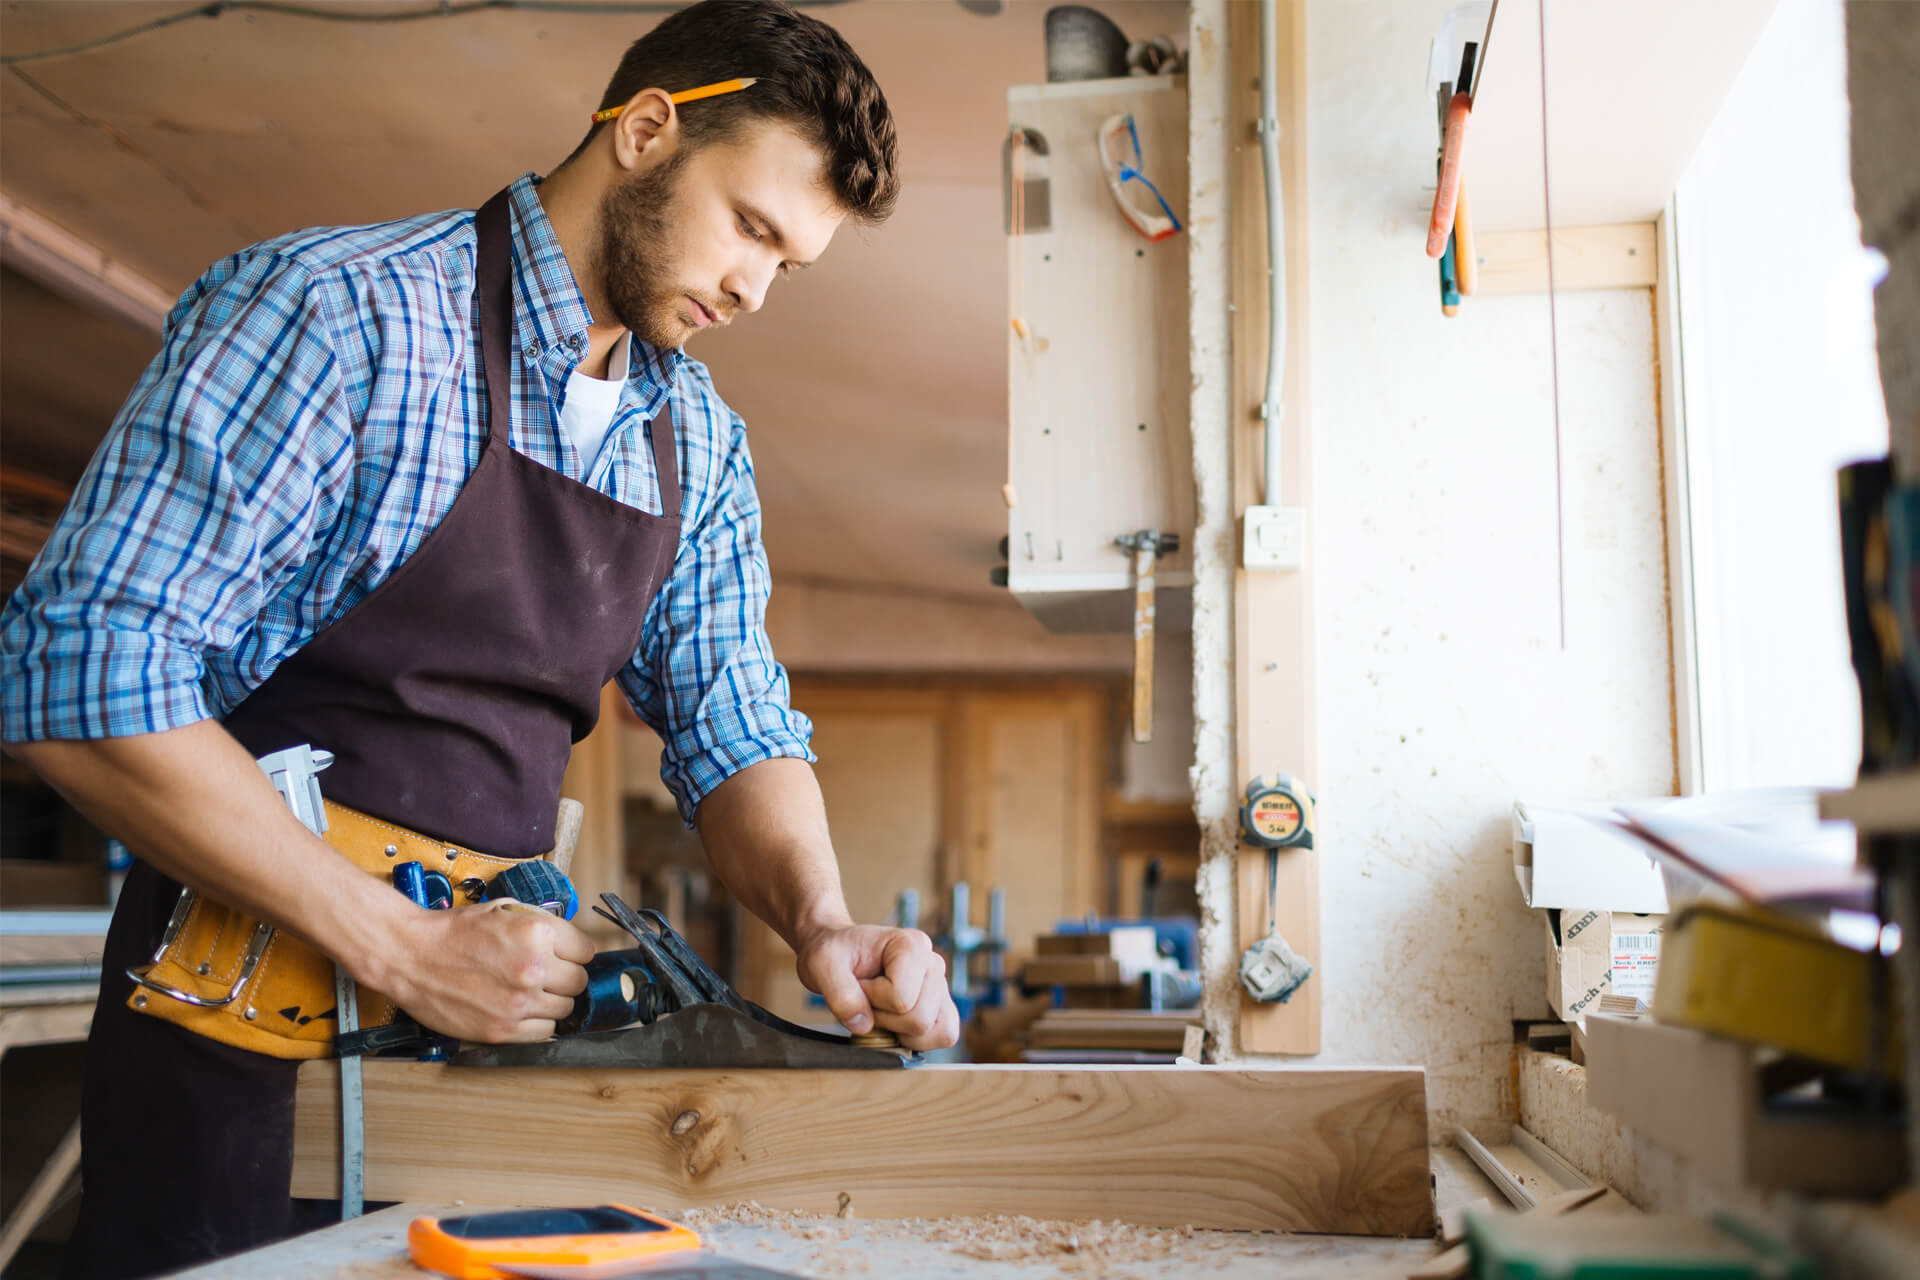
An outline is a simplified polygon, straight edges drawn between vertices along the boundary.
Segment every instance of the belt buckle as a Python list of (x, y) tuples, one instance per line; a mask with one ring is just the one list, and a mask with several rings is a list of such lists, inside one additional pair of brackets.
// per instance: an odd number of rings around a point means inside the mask
[(136, 984), (192, 1006), (210, 1008), (224, 1007), (234, 1002), (246, 986), (265, 951), (274, 931), (272, 926), (260, 921), (256, 924), (235, 979), (224, 998), (207, 998), (147, 976), (153, 964), (157, 965), (182, 929), (195, 900), (193, 890), (183, 888), (150, 964), (144, 969), (127, 969), (126, 974)]

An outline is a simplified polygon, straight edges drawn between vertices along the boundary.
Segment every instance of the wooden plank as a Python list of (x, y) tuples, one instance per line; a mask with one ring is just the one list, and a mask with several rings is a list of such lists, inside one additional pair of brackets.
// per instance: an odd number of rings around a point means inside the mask
[[(767, 1208), (832, 1214), (846, 1191), (866, 1218), (1020, 1213), (1039, 1218), (1099, 1218), (1153, 1225), (1425, 1236), (1433, 1223), (1423, 1072), (1417, 1068), (1265, 1071), (1222, 1067), (1115, 1067), (927, 1066), (899, 1071), (477, 1069), (385, 1060), (365, 1063), (368, 1198), (567, 1204), (614, 1198), (668, 1212), (752, 1200)], [(303, 1063), (297, 1087), (293, 1195), (326, 1197), (336, 1188), (339, 1150), (337, 1063)]]
[(1096, 1016), (1068, 1019), (1051, 1012), (1034, 1023), (1028, 1030), (1029, 1043), (1036, 1048), (1115, 1048), (1180, 1052), (1185, 1044), (1186, 1031), (1198, 1014), (1192, 1012), (1157, 1021), (1112, 1016), (1103, 1010), (1081, 1010)]
[(1028, 986), (1075, 985), (1121, 985), (1124, 980), (1119, 962), (1108, 956), (1093, 955), (1037, 957), (1026, 964), (1021, 973), (1021, 981)]
[(1111, 953), (1111, 939), (1108, 933), (1084, 933), (1080, 934), (1047, 934), (1039, 936), (1035, 941), (1035, 955), (1042, 957), (1108, 957)]
[[(72, 907), (82, 904), (97, 905), (106, 902), (106, 883), (103, 863), (90, 865), (23, 859), (0, 859), (0, 903), (9, 911), (34, 907)], [(40, 545), (36, 541), (31, 554), (37, 554)]]
[[(1299, 572), (1235, 572), (1236, 793), (1254, 776), (1285, 771), (1317, 786), (1312, 535), (1306, 564)], [(1228, 45), (1234, 68), (1234, 200), (1234, 423), (1234, 474), (1235, 512), (1268, 496), (1257, 491), (1262, 473), (1258, 407), (1264, 394), (1267, 335), (1266, 217), (1256, 136), (1258, 20), (1257, 5), (1232, 5)], [(1308, 205), (1305, 0), (1280, 4), (1278, 32), (1280, 154), (1286, 200), (1287, 307), (1283, 440), (1284, 504), (1311, 510), (1311, 408), (1309, 390)], [(1242, 993), (1238, 1048), (1244, 1052), (1310, 1054), (1320, 1052), (1321, 994), (1326, 980), (1319, 943), (1318, 851), (1283, 850), (1279, 872), (1279, 928), (1292, 947), (1317, 969), (1286, 1004), (1258, 1004)], [(1237, 941), (1235, 955), (1268, 932), (1268, 899), (1264, 853), (1243, 848), (1236, 859)]]
[(0, 1229), (0, 1270), (4, 1269), (52, 1208), (79, 1166), (81, 1139), (81, 1123), (76, 1118)]
[(1912, 835), (1920, 832), (1920, 769), (1903, 769), (1885, 774), (1861, 778), (1850, 789), (1821, 793), (1818, 801), (1820, 818), (1852, 822), (1861, 835)]
[[(1604, 226), (1560, 228), (1553, 232), (1553, 286), (1560, 291), (1641, 288), (1652, 288), (1656, 283), (1658, 259), (1656, 225), (1650, 222)], [(1480, 271), (1478, 296), (1541, 294), (1548, 292), (1547, 235), (1543, 230), (1521, 230), (1480, 235), (1477, 252)]]
[(87, 1039), (95, 1005), (95, 992), (85, 989), (78, 997), (59, 1003), (39, 1003), (0, 1008), (0, 1055), (10, 1048), (37, 1044), (78, 1042)]

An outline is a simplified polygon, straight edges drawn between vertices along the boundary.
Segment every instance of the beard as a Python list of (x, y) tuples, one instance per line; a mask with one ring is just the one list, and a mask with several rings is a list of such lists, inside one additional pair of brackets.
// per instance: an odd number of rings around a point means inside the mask
[(670, 213), (687, 153), (683, 148), (659, 166), (636, 175), (609, 189), (602, 198), (599, 261), (604, 296), (618, 321), (647, 344), (663, 349), (680, 346), (688, 327), (680, 315), (686, 306), (681, 295), (692, 292), (671, 283), (676, 267), (669, 249)]

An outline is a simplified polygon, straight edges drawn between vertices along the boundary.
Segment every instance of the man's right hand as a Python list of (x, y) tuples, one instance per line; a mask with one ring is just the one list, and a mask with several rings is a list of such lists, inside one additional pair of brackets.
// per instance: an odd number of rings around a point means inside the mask
[(500, 901), (440, 911), (413, 909), (404, 913), (401, 937), (394, 938), (394, 960), (385, 978), (367, 979), (425, 1027), (440, 1034), (483, 1043), (536, 1042), (551, 1037), (588, 982), (584, 964), (596, 953), (592, 940), (572, 923), (516, 902)]
[(425, 1026), (438, 1033), (485, 1042), (535, 1041), (549, 1037), (587, 981), (583, 965), (595, 952), (588, 936), (567, 922), (510, 901), (433, 912), (419, 908), (380, 877), (368, 876), (300, 823), (247, 751), (218, 722), (203, 720), (181, 728), (117, 738), (4, 744), (7, 750), (35, 769), (95, 824), (170, 877), (242, 913), (285, 929), (341, 962), (358, 981), (391, 997)]

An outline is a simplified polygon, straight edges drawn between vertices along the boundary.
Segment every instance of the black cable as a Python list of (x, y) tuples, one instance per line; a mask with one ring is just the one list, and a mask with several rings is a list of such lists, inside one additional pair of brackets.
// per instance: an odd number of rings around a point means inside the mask
[[(73, 46), (14, 55), (0, 55), (0, 65), (13, 65), (85, 53), (196, 18), (216, 19), (229, 11), (252, 11), (313, 20), (346, 23), (392, 23), (462, 16), (484, 10), (516, 10), (576, 15), (640, 15), (670, 13), (685, 7), (692, 0), (632, 0), (622, 3), (592, 3), (587, 0), (467, 0), (463, 4), (445, 0), (413, 8), (371, 12), (355, 9), (334, 9), (270, 0), (211, 0), (202, 4)], [(850, 0), (789, 0), (797, 8), (844, 4)]]

